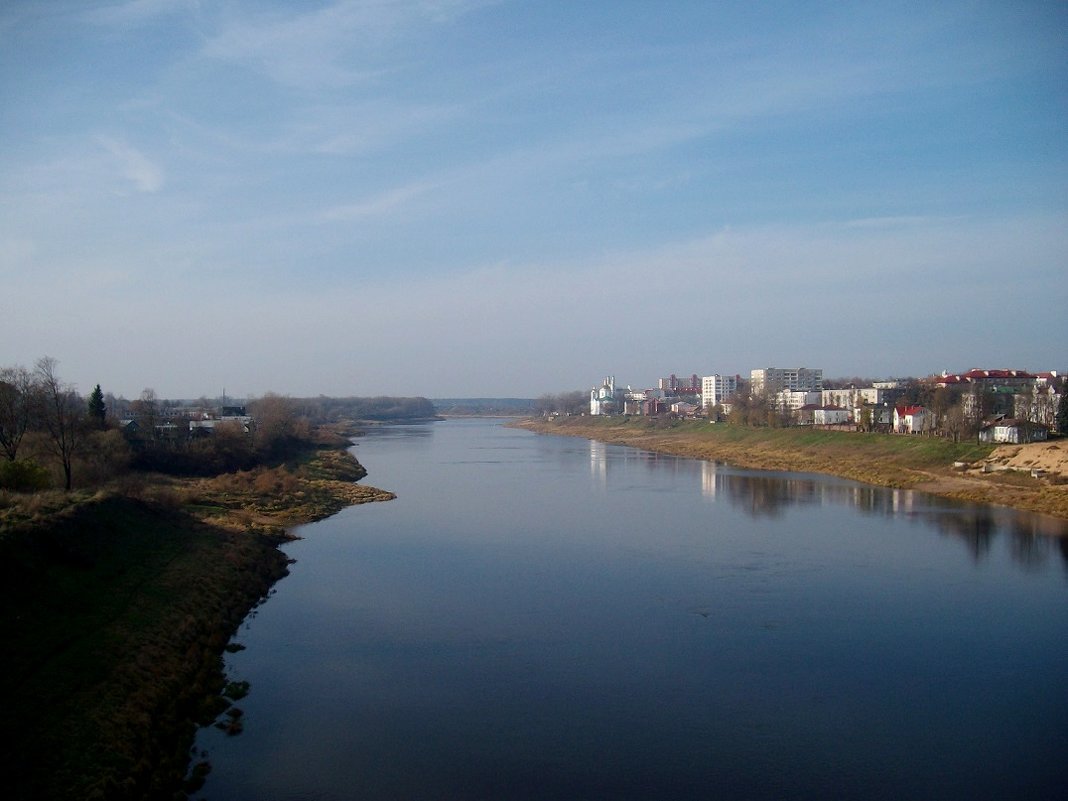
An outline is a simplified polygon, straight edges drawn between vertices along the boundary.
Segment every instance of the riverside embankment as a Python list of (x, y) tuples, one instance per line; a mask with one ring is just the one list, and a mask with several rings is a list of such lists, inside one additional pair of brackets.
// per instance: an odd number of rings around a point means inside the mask
[(138, 478), (124, 486), (84, 497), (59, 493), (10, 503), (0, 515), (0, 635), (5, 643), (0, 702), (3, 727), (12, 743), (0, 758), (6, 797), (20, 799), (115, 799), (174, 798), (196, 790), (209, 765), (201, 759), (185, 781), (196, 726), (218, 721), (239, 729), (240, 710), (232, 704), (247, 688), (226, 686), (222, 655), (241, 622), (287, 572), (288, 559), (277, 547), (288, 539), (287, 527), (325, 517), (353, 503), (393, 498), (390, 493), (352, 483), (366, 473), (350, 454), (336, 448), (321, 448), (290, 464), (201, 479)]
[[(1062, 441), (1026, 446), (996, 446), (973, 443), (956, 443), (940, 438), (789, 428), (784, 429), (750, 428), (697, 421), (675, 421), (650, 418), (582, 417), (526, 419), (513, 425), (533, 431), (586, 438), (699, 459), (727, 462), (737, 466), (754, 469), (825, 473), (880, 486), (915, 489), (960, 500), (1001, 505), (1068, 519), (1068, 451)], [(1033, 477), (1026, 466), (1029, 462), (1045, 465), (1042, 477)], [(984, 465), (1010, 468), (984, 472)], [(1020, 453), (1033, 447), (1033, 456)]]

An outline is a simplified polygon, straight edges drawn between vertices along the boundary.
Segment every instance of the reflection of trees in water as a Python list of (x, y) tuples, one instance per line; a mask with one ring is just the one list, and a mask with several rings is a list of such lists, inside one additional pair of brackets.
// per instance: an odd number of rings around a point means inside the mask
[(740, 473), (721, 463), (707, 463), (702, 479), (705, 496), (725, 495), (730, 503), (755, 517), (780, 517), (787, 506), (797, 504), (832, 504), (853, 507), (864, 513), (885, 515), (912, 511), (916, 501), (915, 493), (843, 482), (830, 478), (785, 474)]
[(712, 496), (723, 494), (733, 506), (740, 508), (752, 517), (780, 517), (788, 506), (833, 503), (848, 503), (845, 497), (853, 488), (809, 478), (795, 478), (773, 475), (740, 474), (713, 469), (713, 473), (705, 478), (705, 494)]
[(998, 532), (998, 525), (990, 510), (982, 507), (966, 508), (950, 513), (941, 513), (933, 512), (924, 516), (943, 534), (959, 538), (965, 545), (975, 561), (979, 561), (989, 553), (993, 539)]
[(1045, 565), (1055, 550), (1060, 553), (1064, 567), (1068, 570), (1068, 524), (1054, 518), (996, 507), (986, 507), (961, 504), (959, 508), (949, 512), (945, 510), (933, 510), (922, 516), (933, 523), (942, 533), (956, 537), (964, 543), (976, 561), (988, 554), (994, 539), (998, 534), (1007, 533), (1011, 559), (1024, 568), (1032, 571)]
[(782, 516), (790, 505), (833, 504), (853, 507), (864, 513), (886, 516), (909, 514), (930, 523), (943, 534), (954, 537), (963, 543), (976, 562), (990, 553), (994, 539), (1001, 533), (1008, 534), (1011, 559), (1026, 569), (1036, 569), (1046, 564), (1055, 548), (1059, 552), (1064, 566), (1068, 571), (1068, 523), (1044, 516), (995, 507), (974, 506), (942, 499), (935, 507), (921, 493), (836, 482), (832, 479), (737, 473), (722, 463), (705, 463), (702, 477), (704, 494), (710, 497), (726, 497), (730, 504), (752, 517), (776, 518)]
[(1011, 518), (1011, 543), (1013, 559), (1028, 568), (1036, 568), (1045, 564), (1054, 553), (1059, 553), (1064, 567), (1068, 570), (1068, 534), (1065, 530), (1066, 526), (1057, 521), (1036, 515), (1016, 515)]
[(1027, 569), (1036, 569), (1044, 565), (1049, 556), (1049, 544), (1047, 538), (1042, 538), (1032, 533), (1018, 531), (1014, 529), (1012, 533), (1011, 544), (1011, 552), (1013, 560)]

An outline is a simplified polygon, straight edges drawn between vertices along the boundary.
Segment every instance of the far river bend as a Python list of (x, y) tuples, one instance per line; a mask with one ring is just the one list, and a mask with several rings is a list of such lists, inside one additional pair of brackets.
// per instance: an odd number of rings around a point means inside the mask
[(197, 737), (214, 768), (197, 797), (218, 801), (415, 799), (1054, 799), (1068, 790), (1068, 539), (1046, 536), (1059, 524), (1044, 518), (813, 475), (760, 472), (503, 427), (498, 420), (455, 421), (371, 429), (354, 448), (373, 485), (398, 493), (395, 501), (356, 507), (296, 531), (303, 539), (285, 547), (296, 562), (271, 599), (246, 621), (236, 639), (247, 649), (227, 658), (231, 679), (249, 681), (242, 734), (230, 738), (211, 727)]

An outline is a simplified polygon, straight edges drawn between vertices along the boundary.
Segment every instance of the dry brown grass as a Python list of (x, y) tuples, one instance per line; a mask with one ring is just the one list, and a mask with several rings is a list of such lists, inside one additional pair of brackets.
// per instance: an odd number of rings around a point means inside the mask
[(314, 457), (296, 464), (257, 468), (249, 471), (239, 471), (206, 479), (185, 480), (180, 483), (186, 494), (188, 508), (203, 519), (209, 519), (215, 524), (238, 530), (263, 529), (275, 531), (328, 516), (349, 505), (392, 499), (394, 494), (353, 482), (366, 473), (351, 455), (342, 450), (324, 449), (316, 453)]

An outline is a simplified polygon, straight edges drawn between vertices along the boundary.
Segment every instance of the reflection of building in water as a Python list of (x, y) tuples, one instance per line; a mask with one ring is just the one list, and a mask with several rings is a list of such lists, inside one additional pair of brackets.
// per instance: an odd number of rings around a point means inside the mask
[(665, 470), (691, 475), (698, 469), (696, 465), (704, 463), (675, 456), (619, 445), (607, 444), (593, 440), (588, 440), (591, 477), (602, 487), (607, 486), (609, 474), (618, 471), (617, 478), (640, 469), (646, 472), (663, 475)]
[(709, 461), (703, 461), (701, 464), (701, 487), (702, 495), (712, 500), (716, 500), (717, 492), (716, 475), (720, 467), (720, 463)]
[(962, 542), (976, 560), (985, 556), (999, 532), (1008, 535), (1011, 558), (1019, 564), (1034, 569), (1042, 568), (1053, 554), (1058, 554), (1068, 570), (1068, 524), (1055, 518), (1002, 508), (967, 504), (938, 498), (910, 490), (883, 488), (804, 474), (744, 472), (723, 463), (701, 462), (701, 488), (703, 496), (714, 501), (724, 500), (753, 517), (772, 517), (781, 515), (789, 505), (822, 505), (831, 504), (851, 506), (867, 514), (891, 516), (912, 516), (932, 522), (939, 531)]
[(849, 503), (848, 495), (854, 488), (850, 485), (836, 483), (832, 480), (813, 478), (801, 474), (743, 473), (722, 463), (703, 462), (701, 477), (703, 496), (713, 499), (724, 498), (730, 503), (741, 508), (752, 516), (776, 516), (781, 514), (787, 506), (794, 504), (822, 504), (830, 502)]
[(596, 483), (603, 487), (607, 485), (607, 446), (602, 442), (594, 440), (589, 440), (590, 452), (590, 463), (591, 477), (595, 479)]
[(712, 499), (722, 498), (754, 515), (778, 515), (788, 505), (835, 504), (855, 507), (866, 513), (891, 514), (911, 514), (927, 507), (922, 503), (920, 495), (910, 490), (890, 489), (854, 483), (833, 478), (790, 473), (742, 472), (723, 463), (703, 462), (701, 476), (703, 496)]

